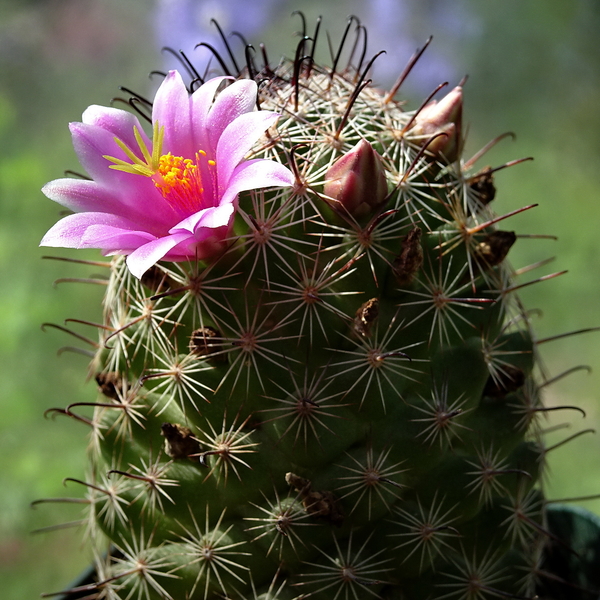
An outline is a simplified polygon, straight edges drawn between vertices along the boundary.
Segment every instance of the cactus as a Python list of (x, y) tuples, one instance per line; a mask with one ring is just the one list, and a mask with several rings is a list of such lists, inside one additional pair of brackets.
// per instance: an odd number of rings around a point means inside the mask
[(47, 233), (44, 245), (101, 248), (107, 256), (103, 319), (89, 369), (101, 393), (89, 418), (72, 406), (60, 411), (91, 427), (89, 474), (86, 482), (87, 534), (96, 548), (96, 582), (85, 588), (89, 598), (124, 599), (436, 599), (533, 598), (544, 544), (549, 540), (540, 481), (546, 455), (538, 417), (544, 412), (536, 371), (536, 345), (507, 255), (517, 236), (492, 212), (495, 170), (462, 158), (462, 89), (459, 85), (437, 102), (429, 97), (418, 110), (407, 111), (396, 95), (418, 52), (390, 92), (375, 89), (367, 77), (373, 62), (341, 65), (342, 43), (330, 68), (313, 62), (318, 28), (311, 40), (304, 35), (292, 60), (259, 65), (249, 49), (245, 66), (217, 57), (231, 80), (194, 78), (186, 87), (178, 72), (169, 73), (152, 103), (137, 95), (131, 103), (152, 125), (144, 130), (137, 117), (122, 110), (92, 107), (72, 129), (75, 146), (89, 178), (51, 181), (44, 193), (75, 211)]

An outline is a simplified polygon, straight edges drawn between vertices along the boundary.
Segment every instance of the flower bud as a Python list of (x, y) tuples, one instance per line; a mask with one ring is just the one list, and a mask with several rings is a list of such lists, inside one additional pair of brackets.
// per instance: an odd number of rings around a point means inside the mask
[(462, 138), (461, 132), (462, 126), (462, 109), (463, 99), (461, 86), (457, 86), (438, 102), (434, 100), (428, 104), (416, 115), (414, 124), (410, 133), (420, 137), (429, 138), (441, 133), (447, 134), (435, 138), (427, 147), (428, 151), (436, 155), (442, 155), (449, 162), (455, 161), (459, 155)]
[(388, 189), (384, 168), (379, 155), (367, 140), (361, 139), (352, 149), (338, 159), (328, 170), (325, 177), (324, 193), (333, 208), (342, 214), (349, 215), (359, 220), (372, 215), (383, 205), (387, 197)]

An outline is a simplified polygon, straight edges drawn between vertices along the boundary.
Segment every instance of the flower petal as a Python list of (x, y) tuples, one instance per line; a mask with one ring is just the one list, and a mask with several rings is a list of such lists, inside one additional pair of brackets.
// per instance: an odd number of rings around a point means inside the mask
[(209, 148), (212, 152), (216, 151), (217, 145), (220, 137), (227, 126), (238, 117), (249, 112), (253, 111), (256, 105), (257, 89), (256, 83), (252, 80), (237, 80), (219, 94), (215, 100), (206, 120), (204, 126), (208, 136)]
[(141, 126), (138, 117), (127, 111), (110, 107), (105, 107), (97, 105), (92, 105), (84, 111), (82, 118), (82, 123), (97, 126), (111, 133), (113, 137), (117, 137), (127, 144), (130, 149), (140, 157), (139, 146), (134, 134), (134, 127), (136, 127), (147, 147), (151, 149), (151, 143), (149, 139)]
[[(124, 251), (132, 249), (155, 238), (151, 233), (137, 230), (136, 224), (121, 217), (108, 213), (86, 212), (67, 216), (54, 225), (45, 235), (40, 243), (41, 246), (78, 248), (99, 248), (105, 251), (115, 252), (115, 245), (113, 241), (106, 245), (106, 240), (110, 239), (114, 240), (115, 235), (119, 232), (127, 236), (127, 247), (118, 248)], [(135, 237), (137, 243), (132, 242)]]
[(140, 177), (135, 175), (132, 180), (132, 174), (109, 168), (113, 163), (106, 159), (106, 155), (130, 162), (130, 160), (116, 142), (114, 133), (97, 125), (82, 123), (71, 123), (70, 128), (72, 136), (73, 145), (81, 164), (92, 179), (109, 188), (126, 188), (136, 184)]
[(291, 171), (283, 165), (274, 161), (263, 159), (247, 160), (240, 164), (234, 171), (222, 196), (221, 201), (222, 204), (230, 203), (234, 201), (236, 196), (242, 191), (270, 187), (289, 187), (294, 185), (295, 179)]
[(147, 243), (156, 237), (144, 231), (133, 231), (107, 225), (94, 224), (86, 230), (80, 242), (80, 248), (100, 248), (104, 255), (115, 254), (127, 254), (133, 251), (142, 245)]
[(229, 225), (235, 211), (234, 203), (226, 203), (219, 206), (205, 209), (193, 215), (182, 221), (168, 232), (171, 234), (184, 231), (197, 234), (201, 228), (207, 228), (212, 229)]
[(139, 247), (127, 257), (127, 264), (129, 269), (134, 276), (140, 278), (152, 266), (166, 255), (172, 248), (188, 239), (194, 241), (193, 235), (188, 232), (182, 232), (160, 238), (149, 242)]
[(258, 111), (241, 115), (228, 125), (223, 132), (218, 142), (216, 154), (216, 160), (218, 167), (218, 181), (221, 188), (225, 187), (233, 171), (262, 135), (280, 116), (276, 113), (265, 111)]
[(130, 176), (126, 186), (111, 189), (102, 184), (93, 181), (70, 178), (64, 178), (51, 181), (42, 188), (42, 192), (50, 199), (75, 212), (95, 212), (110, 213), (136, 223), (138, 229), (150, 231), (157, 236), (164, 235), (177, 219), (176, 215), (157, 190), (152, 182), (146, 178)]
[(191, 97), (191, 110), (192, 134), (196, 150), (202, 149), (210, 152), (211, 150), (206, 129), (206, 121), (216, 93), (220, 85), (225, 81), (234, 79), (232, 77), (226, 76), (220, 76), (209, 80), (195, 90)]
[(193, 147), (191, 132), (192, 128), (190, 96), (179, 72), (175, 71), (170, 71), (159, 88), (154, 99), (152, 117), (153, 123), (158, 122), (159, 126), (164, 128), (163, 155), (170, 151), (174, 156), (193, 157), (198, 149)]
[(94, 181), (70, 178), (61, 178), (48, 183), (42, 188), (42, 192), (50, 199), (75, 212), (95, 211), (100, 212), (119, 213), (122, 206), (119, 199), (115, 197), (114, 193), (101, 185)]

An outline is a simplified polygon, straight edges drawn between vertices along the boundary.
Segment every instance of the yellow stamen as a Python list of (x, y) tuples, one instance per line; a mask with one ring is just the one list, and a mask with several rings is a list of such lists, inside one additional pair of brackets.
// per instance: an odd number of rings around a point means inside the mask
[(159, 166), (157, 171), (153, 177), (154, 183), (164, 197), (168, 199), (171, 194), (175, 194), (181, 197), (191, 194), (195, 192), (199, 194), (203, 192), (201, 177), (197, 165), (192, 160), (174, 156), (170, 153), (160, 157)]

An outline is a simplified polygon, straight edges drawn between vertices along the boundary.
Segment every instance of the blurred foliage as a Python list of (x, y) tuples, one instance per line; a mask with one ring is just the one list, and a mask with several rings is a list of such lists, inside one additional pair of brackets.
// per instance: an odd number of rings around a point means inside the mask
[[(37, 498), (85, 495), (76, 483), (61, 484), (64, 477), (84, 477), (85, 426), (60, 416), (44, 420), (44, 410), (94, 397), (93, 384), (85, 384), (86, 358), (66, 352), (57, 357), (57, 349), (75, 342), (53, 328), (40, 332), (42, 322), (63, 323), (66, 317), (97, 320), (102, 287), (70, 283), (52, 284), (59, 277), (88, 277), (94, 268), (40, 259), (45, 254), (97, 259), (97, 253), (38, 250), (39, 239), (59, 215), (60, 207), (45, 199), (39, 191), (44, 182), (61, 176), (65, 168), (78, 170), (66, 124), (77, 119), (90, 103), (106, 104), (119, 93), (119, 84), (143, 91), (152, 88), (146, 73), (161, 66), (161, 56), (154, 43), (152, 0), (0, 0), (0, 263), (5, 282), (0, 300), (0, 363), (2, 371), (0, 450), (0, 573), (3, 599), (22, 600), (62, 588), (91, 559), (80, 547), (81, 532), (68, 530), (32, 536), (31, 530), (78, 519), (81, 513), (73, 505), (44, 504), (31, 511), (28, 505)], [(600, 221), (600, 47), (596, 41), (600, 25), (600, 4), (593, 0), (546, 0), (542, 3), (505, 0), (501, 3), (476, 0), (395, 0), (411, 13), (411, 30), (419, 40), (435, 35), (431, 50), (449, 56), (457, 72), (470, 75), (466, 86), (467, 154), (475, 152), (489, 140), (506, 131), (516, 131), (516, 141), (504, 140), (480, 162), (495, 165), (527, 155), (536, 159), (498, 173), (497, 212), (504, 213), (529, 204), (541, 205), (510, 220), (519, 233), (558, 235), (558, 240), (521, 237), (510, 255), (517, 268), (557, 255), (556, 262), (526, 274), (523, 282), (554, 271), (570, 270), (565, 276), (522, 289), (525, 305), (542, 309), (544, 317), (534, 319), (540, 338), (599, 324), (600, 271), (598, 229)], [(547, 454), (552, 470), (547, 491), (551, 499), (600, 493), (600, 436), (586, 435)], [(579, 405), (589, 413), (586, 421), (572, 411), (555, 411), (548, 425), (560, 428), (549, 434), (549, 445), (556, 444), (577, 431), (600, 424), (597, 396), (598, 375), (578, 372), (549, 387), (545, 394), (550, 405)], [(361, 15), (363, 3), (348, 0), (346, 8), (308, 0), (300, 0), (277, 14), (277, 21), (265, 35), (271, 57), (291, 52), (289, 40), (299, 23), (286, 17), (293, 8), (305, 10), (309, 24), (321, 13), (334, 41), (346, 25), (342, 13)], [(600, 373), (600, 334), (587, 333), (539, 346), (552, 376), (577, 364), (590, 364)], [(438, 19), (443, 4), (468, 17), (469, 27), (456, 32), (456, 21)], [(370, 43), (372, 53), (394, 40), (377, 40)], [(77, 331), (94, 338), (93, 328), (77, 325)], [(599, 501), (585, 504), (600, 514)], [(560, 425), (573, 420), (572, 429), (561, 429)]]

